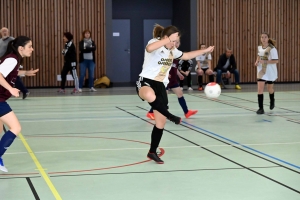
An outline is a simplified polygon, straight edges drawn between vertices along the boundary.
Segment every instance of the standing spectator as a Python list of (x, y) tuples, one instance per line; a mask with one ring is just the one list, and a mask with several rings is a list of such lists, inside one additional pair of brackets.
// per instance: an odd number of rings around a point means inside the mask
[(239, 85), (240, 80), (239, 71), (237, 70), (235, 56), (234, 58), (233, 52), (231, 48), (227, 47), (226, 50), (226, 52), (224, 54), (220, 55), (218, 63), (216, 68), (217, 76), (217, 83), (221, 85), (221, 80), (223, 71), (224, 72), (226, 72), (226, 78), (230, 78), (231, 74), (234, 74), (235, 76), (235, 89), (236, 89), (240, 90), (241, 88)]
[(84, 30), (82, 33), (82, 39), (79, 43), (80, 57), (79, 56), (80, 70), (79, 93), (83, 91), (82, 90), (84, 80), (86, 73), (87, 68), (88, 70), (88, 75), (89, 87), (91, 92), (95, 92), (97, 90), (93, 87), (94, 85), (94, 80), (95, 60), (95, 53), (96, 47), (95, 43), (91, 38), (91, 31), (89, 30)]
[(65, 32), (63, 38), (64, 43), (65, 41), (65, 47), (62, 52), (62, 53), (64, 56), (64, 64), (63, 68), (61, 72), (61, 88), (57, 91), (60, 93), (65, 93), (65, 88), (66, 78), (69, 71), (72, 75), (74, 80), (75, 86), (75, 87), (71, 93), (73, 93), (71, 94), (78, 93), (79, 86), (78, 88), (78, 79), (76, 69), (76, 50), (75, 46), (73, 42), (73, 35), (69, 32)]
[(269, 92), (270, 102), (270, 110), (274, 109), (275, 105), (274, 92), (274, 81), (278, 78), (277, 71), (278, 55), (277, 49), (275, 47), (275, 40), (271, 39), (268, 33), (262, 33), (260, 37), (261, 41), (261, 45), (259, 46), (258, 47), (258, 55), (255, 64), (256, 67), (257, 65), (257, 74), (258, 96), (258, 101), (259, 109), (256, 114), (264, 114), (263, 102), (264, 98), (263, 94), (265, 83), (267, 83), (267, 88)]

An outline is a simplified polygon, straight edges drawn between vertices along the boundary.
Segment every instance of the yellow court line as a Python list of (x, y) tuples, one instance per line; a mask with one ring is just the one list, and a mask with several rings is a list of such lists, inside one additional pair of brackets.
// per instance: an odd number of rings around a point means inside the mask
[(42, 166), (28, 144), (22, 134), (20, 132), (19, 136), (23, 144), (27, 150), (32, 159), (37, 167), (41, 175), (44, 179), (50, 189), (56, 200), (62, 200), (61, 196), (60, 196), (50, 179), (48, 175), (44, 170)]

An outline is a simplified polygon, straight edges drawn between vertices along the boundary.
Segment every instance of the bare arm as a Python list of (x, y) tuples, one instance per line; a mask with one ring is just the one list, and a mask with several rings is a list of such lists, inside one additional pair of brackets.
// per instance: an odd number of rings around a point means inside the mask
[(206, 49), (202, 50), (197, 50), (189, 52), (183, 53), (182, 57), (179, 59), (185, 60), (189, 60), (194, 58), (199, 55), (202, 55), (203, 54), (212, 52), (214, 50), (214, 46), (211, 46)]
[(27, 76), (35, 76), (36, 74), (39, 70), (39, 69), (34, 70), (32, 69), (27, 71), (25, 70), (19, 70), (18, 72), (18, 76), (22, 75)]
[(0, 85), (2, 86), (10, 92), (13, 96), (18, 97), (19, 95), (19, 90), (15, 88), (11, 87), (11, 85), (6, 81), (1, 73), (0, 74)]
[(208, 60), (208, 65), (209, 69), (213, 69), (211, 67), (211, 60)]
[(165, 38), (163, 39), (162, 39), (153, 43), (152, 43), (148, 45), (147, 44), (146, 50), (149, 54), (150, 53), (169, 43), (170, 43), (170, 39), (169, 38)]
[(155, 42), (148, 45), (147, 44), (146, 50), (149, 54), (150, 53), (169, 43), (172, 42), (174, 42), (178, 40), (179, 39), (178, 32), (171, 34), (169, 37), (165, 36), (165, 37), (160, 39), (160, 40)]

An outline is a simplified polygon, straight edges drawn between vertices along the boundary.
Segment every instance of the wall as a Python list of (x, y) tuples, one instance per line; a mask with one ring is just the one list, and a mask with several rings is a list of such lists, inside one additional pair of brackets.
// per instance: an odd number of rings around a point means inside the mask
[(264, 31), (269, 32), (272, 38), (277, 39), (277, 47), (279, 54), (279, 62), (278, 67), (279, 75), (278, 82), (300, 82), (299, 66), (300, 52), (300, 1), (296, 0), (206, 0), (198, 0), (198, 42), (204, 42), (210, 45), (215, 45), (215, 51), (213, 54), (213, 65), (216, 65), (219, 55), (224, 52), (227, 45), (232, 47), (237, 60), (237, 66), (241, 74), (241, 82), (256, 82), (256, 67), (253, 66), (257, 56), (257, 47), (260, 43), (260, 33)]
[(9, 27), (11, 36), (25, 35), (31, 37), (33, 42), (34, 52), (31, 58), (26, 58), (24, 64), (25, 68), (39, 68), (40, 71), (36, 77), (28, 77), (23, 79), (26, 85), (30, 87), (52, 87), (59, 86), (60, 82), (55, 81), (58, 73), (59, 75), (63, 65), (63, 57), (61, 53), (64, 46), (62, 39), (64, 31), (70, 31), (74, 36), (74, 42), (79, 53), (78, 44), (81, 39), (81, 32), (87, 28), (92, 31), (92, 39), (95, 40), (97, 46), (96, 57), (96, 63), (95, 78), (105, 73), (105, 68), (106, 54), (104, 49), (106, 45), (105, 34), (105, 0), (63, 0), (65, 1), (57, 0), (1, 0), (1, 4), (0, 11), (1, 15), (0, 20), (0, 26)]
[(130, 19), (131, 26), (130, 30), (131, 38), (130, 44), (131, 52), (131, 82), (135, 82), (138, 78), (138, 74), (141, 72), (144, 58), (144, 48), (145, 50), (143, 37), (144, 36), (143, 31), (143, 19), (172, 19), (173, 14), (172, 9), (172, 0), (125, 0), (127, 1), (121, 0), (112, 0), (112, 13), (113, 19)]

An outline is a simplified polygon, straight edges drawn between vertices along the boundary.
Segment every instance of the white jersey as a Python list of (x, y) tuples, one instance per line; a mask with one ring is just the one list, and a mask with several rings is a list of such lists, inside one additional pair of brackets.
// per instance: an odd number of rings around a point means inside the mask
[[(263, 75), (261, 79), (268, 81), (275, 81), (278, 77), (277, 72), (277, 68), (276, 64), (267, 64), (266, 70), (264, 75)], [(271, 49), (268, 58), (268, 60), (278, 60), (278, 53), (276, 48), (275, 47)], [(259, 55), (262, 59), (265, 55), (265, 52), (266, 48), (264, 49), (263, 50), (262, 46), (258, 46), (258, 57)], [(260, 63), (257, 67), (257, 71), (258, 73), (263, 70), (262, 64)]]
[[(196, 61), (200, 61), (200, 65), (201, 69), (205, 69), (209, 68), (209, 66), (208, 61), (211, 60), (212, 60), (211, 54), (204, 54), (200, 55), (196, 57)], [(199, 66), (197, 65), (196, 64), (195, 70), (197, 70)]]
[[(174, 48), (171, 50), (167, 49), (167, 48), (163, 46), (150, 53), (145, 50), (145, 53), (143, 67), (142, 71), (139, 75), (139, 76), (164, 83), (165, 87), (169, 82), (168, 75), (173, 63), (173, 59), (175, 59), (180, 58), (183, 54), (184, 53), (176, 48)], [(149, 40), (148, 45), (157, 41), (159, 40), (155, 37), (154, 39)]]

